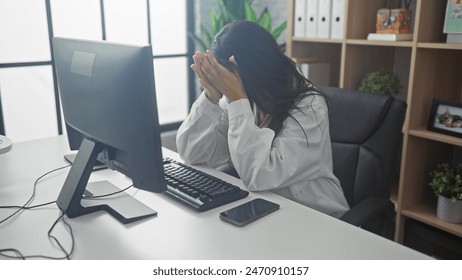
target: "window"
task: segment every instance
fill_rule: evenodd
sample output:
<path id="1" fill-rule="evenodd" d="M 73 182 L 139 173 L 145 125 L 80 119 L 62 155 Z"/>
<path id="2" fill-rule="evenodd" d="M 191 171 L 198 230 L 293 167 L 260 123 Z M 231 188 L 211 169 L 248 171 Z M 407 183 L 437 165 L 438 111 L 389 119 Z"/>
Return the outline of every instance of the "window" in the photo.
<path id="1" fill-rule="evenodd" d="M 55 36 L 95 40 L 103 40 L 131 44 L 151 44 L 153 48 L 153 59 L 156 81 L 156 89 L 161 127 L 165 130 L 178 127 L 180 122 L 186 117 L 195 90 L 192 73 L 188 70 L 192 53 L 187 34 L 193 31 L 193 24 L 188 24 L 193 16 L 193 1 L 181 0 L 162 1 L 158 0 L 0 0 L 0 26 L 9 26 L 0 30 L 0 132 L 5 134 L 15 142 L 53 136 L 65 133 L 52 63 L 51 38 Z"/>

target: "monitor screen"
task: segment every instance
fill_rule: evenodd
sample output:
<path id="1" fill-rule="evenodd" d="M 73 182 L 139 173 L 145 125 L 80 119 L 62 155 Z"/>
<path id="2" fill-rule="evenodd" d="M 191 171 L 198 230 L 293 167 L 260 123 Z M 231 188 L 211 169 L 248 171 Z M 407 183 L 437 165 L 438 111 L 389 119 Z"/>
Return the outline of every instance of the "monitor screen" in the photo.
<path id="1" fill-rule="evenodd" d="M 65 121 L 68 126 L 83 136 L 77 155 L 56 203 L 70 218 L 99 210 L 106 210 L 124 222 L 129 222 L 142 217 L 132 216 L 133 209 L 117 210 L 115 205 L 134 204 L 127 202 L 102 203 L 98 200 L 82 199 L 84 192 L 101 194 L 101 190 L 118 190 L 98 184 L 87 185 L 93 166 L 97 160 L 109 168 L 119 171 L 132 179 L 134 187 L 153 192 L 163 192 L 166 188 L 163 170 L 163 161 L 155 91 L 152 51 L 151 46 L 137 46 L 99 41 L 80 40 L 54 37 L 53 42 L 53 53 L 59 91 Z M 146 209 L 150 217 L 156 212 Z"/>

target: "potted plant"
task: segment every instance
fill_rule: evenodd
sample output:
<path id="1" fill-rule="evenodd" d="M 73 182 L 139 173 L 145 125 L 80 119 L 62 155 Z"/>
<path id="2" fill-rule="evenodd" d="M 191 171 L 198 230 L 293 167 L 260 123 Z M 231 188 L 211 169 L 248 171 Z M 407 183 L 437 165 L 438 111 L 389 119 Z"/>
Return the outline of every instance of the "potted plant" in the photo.
<path id="1" fill-rule="evenodd" d="M 429 184 L 435 194 L 438 198 L 437 207 L 437 216 L 441 219 L 451 223 L 462 223 L 462 165 L 452 166 L 447 163 L 443 163 L 438 165 L 435 170 L 431 171 L 430 174 L 431 178 Z"/>
<path id="2" fill-rule="evenodd" d="M 200 35 L 190 33 L 189 35 L 194 41 L 197 48 L 204 51 L 209 48 L 216 34 L 228 23 L 238 20 L 244 20 L 256 22 L 272 34 L 276 40 L 286 28 L 286 21 L 282 22 L 279 26 L 273 29 L 272 24 L 272 18 L 267 8 L 264 9 L 258 17 L 257 14 L 252 5 L 252 0 L 219 0 L 219 10 L 218 14 L 213 8 L 210 13 L 211 19 L 211 28 L 210 30 L 201 24 L 200 27 Z"/>
<path id="3" fill-rule="evenodd" d="M 399 93 L 401 88 L 401 84 L 399 79 L 394 73 L 383 70 L 379 70 L 367 74 L 362 80 L 360 84 L 359 90 L 361 91 L 379 93 L 386 94 L 395 95 Z"/>

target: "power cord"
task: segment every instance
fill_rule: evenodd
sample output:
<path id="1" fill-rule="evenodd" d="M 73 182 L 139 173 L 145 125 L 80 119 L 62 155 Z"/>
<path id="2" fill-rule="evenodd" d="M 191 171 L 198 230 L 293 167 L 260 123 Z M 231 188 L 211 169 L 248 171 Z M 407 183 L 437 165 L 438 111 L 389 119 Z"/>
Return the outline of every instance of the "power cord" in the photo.
<path id="1" fill-rule="evenodd" d="M 41 258 L 55 260 L 61 260 L 66 259 L 70 260 L 70 256 L 73 254 L 75 243 L 73 232 L 71 225 L 66 221 L 64 217 L 66 213 L 62 210 L 60 215 L 54 222 L 48 231 L 48 237 L 51 242 L 55 242 L 63 253 L 64 253 L 64 257 L 57 257 L 41 255 L 29 255 L 25 256 L 18 250 L 14 248 L 10 248 L 0 249 L 0 255 L 8 258 L 15 259 L 21 259 L 23 260 L 35 258 Z M 0 209 L 19 209 L 7 217 L 0 221 L 0 225 L 16 215 L 22 210 L 29 210 L 48 205 L 56 203 L 55 201 L 29 206 L 35 197 L 37 185 L 40 180 L 49 174 L 57 171 L 71 166 L 72 165 L 67 165 L 62 167 L 54 169 L 45 173 L 35 180 L 31 197 L 27 201 L 26 203 L 21 206 L 0 206 Z M 71 249 L 68 251 L 64 248 L 59 240 L 52 233 L 54 229 L 60 220 L 61 220 L 67 228 L 70 234 L 72 243 L 71 244 Z M 83 196 L 82 199 L 92 199 L 106 197 L 114 195 L 123 192 L 127 190 L 133 186 L 133 184 L 123 189 L 112 193 L 102 195 L 94 196 Z M 10 255 L 5 253 L 7 252 L 11 252 L 17 255 Z"/>
<path id="2" fill-rule="evenodd" d="M 41 255 L 30 255 L 24 256 L 19 250 L 12 248 L 0 249 L 0 255 L 8 258 L 15 259 L 19 259 L 23 260 L 37 258 L 41 258 L 55 260 L 61 260 L 66 259 L 70 260 L 70 256 L 71 256 L 74 250 L 75 239 L 73 233 L 72 228 L 68 222 L 64 218 L 65 212 L 61 211 L 60 215 L 54 222 L 50 229 L 49 229 L 47 234 L 49 239 L 56 242 L 56 243 L 60 248 L 60 250 L 66 255 L 62 257 L 57 257 Z M 55 227 L 61 219 L 68 229 L 70 233 L 72 242 L 71 248 L 69 252 L 62 246 L 60 242 L 52 233 Z M 9 255 L 4 252 L 12 252 L 16 254 L 16 256 Z"/>
<path id="3" fill-rule="evenodd" d="M 81 198 L 84 199 L 94 199 L 106 197 L 114 195 L 125 191 L 134 186 L 133 185 L 133 184 L 125 188 L 115 192 L 107 194 L 101 195 L 97 195 L 87 196 L 85 195 Z"/>
<path id="4" fill-rule="evenodd" d="M 33 190 L 31 197 L 28 199 L 26 203 L 21 206 L 0 206 L 0 208 L 19 208 L 19 209 L 4 219 L 0 221 L 0 225 L 1 224 L 5 222 L 13 217 L 21 211 L 21 210 L 30 209 L 42 206 L 44 205 L 40 205 L 34 206 L 32 208 L 27 206 L 33 201 L 35 197 L 37 185 L 40 180 L 49 174 L 66 168 L 72 166 L 70 165 L 65 165 L 67 166 L 60 167 L 47 172 L 36 179 L 34 183 Z M 45 204 L 46 205 L 51 204 L 54 202 L 50 202 Z"/>

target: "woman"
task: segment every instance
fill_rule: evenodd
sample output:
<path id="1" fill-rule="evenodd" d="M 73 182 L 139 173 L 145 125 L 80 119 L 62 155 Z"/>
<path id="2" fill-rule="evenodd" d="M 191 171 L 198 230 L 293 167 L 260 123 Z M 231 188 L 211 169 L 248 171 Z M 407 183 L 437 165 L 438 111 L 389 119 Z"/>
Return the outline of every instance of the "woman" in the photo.
<path id="1" fill-rule="evenodd" d="M 202 94 L 193 105 L 189 115 L 178 130 L 177 143 L 179 154 L 185 162 L 193 164 L 205 164 L 215 167 L 231 162 L 238 174 L 250 191 L 270 191 L 335 217 L 341 217 L 349 208 L 338 180 L 332 172 L 332 159 L 327 106 L 323 94 L 308 80 L 299 71 L 295 63 L 283 53 L 270 33 L 256 23 L 245 21 L 239 21 L 227 25 L 217 34 L 210 50 L 205 53 L 198 52 L 193 56 L 194 64 L 191 65 L 204 89 Z"/>

